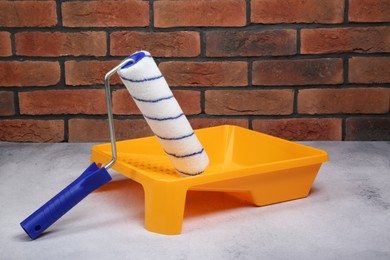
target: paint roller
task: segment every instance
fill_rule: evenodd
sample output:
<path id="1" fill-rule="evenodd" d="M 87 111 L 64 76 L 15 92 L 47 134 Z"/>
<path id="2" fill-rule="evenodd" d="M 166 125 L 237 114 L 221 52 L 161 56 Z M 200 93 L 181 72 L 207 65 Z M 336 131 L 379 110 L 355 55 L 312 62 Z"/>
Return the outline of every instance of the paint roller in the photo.
<path id="1" fill-rule="evenodd" d="M 200 174 L 205 170 L 209 162 L 208 156 L 200 143 L 187 119 L 173 95 L 168 85 L 151 55 L 144 50 L 133 54 L 106 75 L 105 79 L 110 135 L 112 147 L 112 160 L 100 169 L 94 162 L 74 181 L 19 224 L 32 240 L 36 238 L 88 195 L 112 179 L 107 170 L 116 162 L 116 149 L 113 122 L 113 116 L 111 110 L 111 96 L 109 88 L 109 78 L 113 73 L 117 72 L 152 130 L 155 134 L 177 172 L 182 176 L 192 176 Z"/>
<path id="2" fill-rule="evenodd" d="M 186 117 L 174 96 L 167 83 L 150 53 L 145 51 L 139 51 L 128 57 L 133 60 L 121 68 L 118 72 L 121 79 L 152 130 L 158 139 L 165 152 L 178 173 L 183 176 L 192 176 L 200 174 L 205 170 L 209 163 L 209 159 L 204 149 L 199 141 Z"/>

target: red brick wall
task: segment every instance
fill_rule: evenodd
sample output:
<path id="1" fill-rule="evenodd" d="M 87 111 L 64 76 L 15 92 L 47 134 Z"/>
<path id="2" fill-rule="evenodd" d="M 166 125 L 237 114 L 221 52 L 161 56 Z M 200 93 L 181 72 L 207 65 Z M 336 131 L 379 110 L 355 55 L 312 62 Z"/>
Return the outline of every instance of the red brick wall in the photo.
<path id="1" fill-rule="evenodd" d="M 292 140 L 390 140 L 390 0 L 204 0 L 146 1 L 136 0 L 114 1 L 49 1 L 0 1 L 0 141 L 62 142 L 101 141 L 108 140 L 105 97 L 103 86 L 103 76 L 123 58 L 140 49 L 149 50 L 157 61 L 194 128 L 225 124 L 238 125 Z M 113 108 L 118 139 L 133 138 L 152 134 L 118 78 L 113 77 Z"/>

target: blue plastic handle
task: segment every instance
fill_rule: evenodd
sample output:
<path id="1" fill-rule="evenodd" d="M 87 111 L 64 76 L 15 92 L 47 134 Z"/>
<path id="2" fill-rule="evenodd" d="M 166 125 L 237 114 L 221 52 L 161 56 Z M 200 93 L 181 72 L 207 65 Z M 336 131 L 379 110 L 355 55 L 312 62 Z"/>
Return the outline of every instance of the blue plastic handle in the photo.
<path id="1" fill-rule="evenodd" d="M 109 182 L 112 178 L 104 167 L 100 168 L 93 162 L 78 178 L 60 192 L 41 207 L 20 223 L 21 226 L 31 239 L 35 239 L 37 237 L 66 213 L 89 194 L 98 188 Z"/>

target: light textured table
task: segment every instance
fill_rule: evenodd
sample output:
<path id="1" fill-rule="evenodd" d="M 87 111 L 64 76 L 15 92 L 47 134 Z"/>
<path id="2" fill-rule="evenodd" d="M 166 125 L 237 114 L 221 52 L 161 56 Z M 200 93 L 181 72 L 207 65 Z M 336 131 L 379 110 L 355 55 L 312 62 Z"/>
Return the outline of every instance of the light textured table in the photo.
<path id="1" fill-rule="evenodd" d="M 390 259 L 390 142 L 304 142 L 309 145 L 329 151 L 330 162 L 323 164 L 308 198 L 262 207 L 254 207 L 245 200 L 229 194 L 213 192 L 188 192 L 182 235 L 168 236 L 149 232 L 143 228 L 143 191 L 140 185 L 113 172 L 114 181 L 89 196 L 45 232 L 47 233 L 34 241 L 30 240 L 18 224 L 22 220 L 82 173 L 88 165 L 92 144 L 26 144 L 0 143 L 0 259 L 211 259 L 381 259 Z"/>

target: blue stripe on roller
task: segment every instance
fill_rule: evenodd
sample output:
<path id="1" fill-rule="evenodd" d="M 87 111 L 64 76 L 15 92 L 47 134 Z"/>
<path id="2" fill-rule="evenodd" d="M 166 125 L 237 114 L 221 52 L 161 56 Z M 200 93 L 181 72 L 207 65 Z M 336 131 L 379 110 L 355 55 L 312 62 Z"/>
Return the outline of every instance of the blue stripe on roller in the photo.
<path id="1" fill-rule="evenodd" d="M 134 83 L 140 83 L 149 81 L 153 81 L 158 79 L 163 78 L 163 75 L 158 75 L 160 76 L 157 76 L 149 78 L 142 79 L 138 80 L 126 78 L 121 76 L 121 79 Z"/>
<path id="2" fill-rule="evenodd" d="M 172 153 L 169 153 L 165 151 L 165 153 L 176 158 L 185 158 L 190 157 L 203 153 L 204 149 L 203 147 L 201 150 L 190 154 L 181 155 L 177 155 Z"/>
<path id="3" fill-rule="evenodd" d="M 190 134 L 178 137 L 164 137 L 156 135 L 159 139 L 166 140 L 179 140 L 184 139 L 190 137 L 196 133 L 193 132 Z"/>
<path id="4" fill-rule="evenodd" d="M 181 171 L 177 169 L 175 170 L 184 175 L 190 176 L 194 176 L 202 174 L 204 171 L 202 171 L 194 173 L 190 173 Z"/>
<path id="5" fill-rule="evenodd" d="M 151 117 L 144 115 L 143 115 L 146 119 L 158 121 L 173 120 L 180 118 L 182 116 L 184 116 L 184 114 L 182 113 L 177 116 L 172 117 L 160 118 Z"/>
<path id="6" fill-rule="evenodd" d="M 150 103 L 156 103 L 161 101 L 170 99 L 174 97 L 175 96 L 170 96 L 157 99 L 152 100 L 142 99 L 132 96 L 136 101 Z"/>

